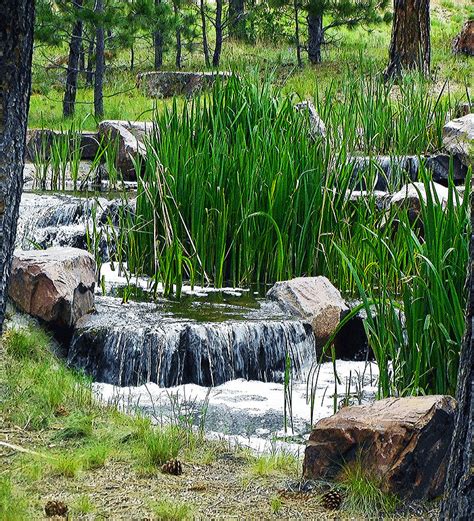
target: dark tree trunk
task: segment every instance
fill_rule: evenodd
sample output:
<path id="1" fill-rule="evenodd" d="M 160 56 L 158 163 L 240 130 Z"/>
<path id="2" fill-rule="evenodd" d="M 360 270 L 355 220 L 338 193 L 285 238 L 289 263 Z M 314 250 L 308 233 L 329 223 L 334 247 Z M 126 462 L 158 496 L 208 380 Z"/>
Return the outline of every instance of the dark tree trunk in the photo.
<path id="1" fill-rule="evenodd" d="M 65 92 L 63 102 L 63 114 L 65 118 L 74 114 L 76 97 L 78 76 L 79 70 L 82 41 L 82 36 L 83 24 L 79 17 L 80 10 L 82 9 L 83 0 L 72 0 L 74 11 L 77 17 L 77 19 L 73 27 L 70 44 L 67 74 Z"/>
<path id="2" fill-rule="evenodd" d="M 474 435 L 474 344 L 472 335 L 474 299 L 474 237 L 472 234 L 470 252 L 471 260 L 469 268 L 470 274 L 469 283 L 469 301 L 467 317 L 467 328 L 460 357 L 460 363 L 458 379 L 457 394 L 458 407 L 455 428 L 452 442 L 450 462 L 448 467 L 445 494 L 440 513 L 439 520 L 466 520 L 474 518 L 474 459 L 473 455 Z M 471 197 L 471 223 L 473 227 L 471 233 L 474 233 L 474 197 Z"/>
<path id="3" fill-rule="evenodd" d="M 176 40 L 176 51 L 175 64 L 177 69 L 181 69 L 182 55 L 182 48 L 181 31 L 181 27 L 179 19 L 176 28 L 176 34 L 175 32 Z M 173 6 L 175 16 L 178 20 L 179 12 L 179 6 L 175 2 Z"/>
<path id="4" fill-rule="evenodd" d="M 133 71 L 134 69 L 135 56 L 134 45 L 132 44 L 130 48 L 130 71 Z"/>
<path id="5" fill-rule="evenodd" d="M 389 52 L 389 63 L 386 72 L 386 77 L 392 77 L 400 75 L 403 70 L 420 70 L 423 74 L 428 75 L 430 70 L 430 57 L 431 53 L 430 38 L 430 0 L 394 0 L 394 15 L 392 29 L 391 42 Z"/>
<path id="6" fill-rule="evenodd" d="M 92 86 L 94 73 L 93 72 L 94 51 L 95 43 L 95 35 L 92 33 L 89 43 L 87 59 L 86 80 L 86 84 L 88 87 Z"/>
<path id="7" fill-rule="evenodd" d="M 214 51 L 213 56 L 212 65 L 215 67 L 219 67 L 220 59 L 222 50 L 223 36 L 222 14 L 223 12 L 223 0 L 216 0 L 215 37 L 216 38 Z"/>
<path id="8" fill-rule="evenodd" d="M 153 33 L 154 53 L 154 64 L 155 70 L 159 70 L 163 64 L 163 44 L 164 44 L 162 32 L 158 29 Z M 155 0 L 155 6 L 158 10 L 158 6 L 161 4 L 161 0 Z"/>
<path id="9" fill-rule="evenodd" d="M 105 63 L 105 43 L 104 28 L 102 20 L 100 19 L 104 11 L 104 0 L 96 0 L 95 11 L 99 18 L 96 28 L 96 59 L 94 85 L 94 112 L 97 119 L 102 118 L 104 114 L 103 97 L 103 87 Z"/>
<path id="10" fill-rule="evenodd" d="M 207 33 L 206 16 L 205 5 L 205 0 L 200 0 L 200 4 L 201 26 L 202 30 L 203 48 L 205 63 L 206 67 L 210 67 L 210 57 L 208 39 Z"/>
<path id="11" fill-rule="evenodd" d="M 307 16 L 308 28 L 308 57 L 311 64 L 317 64 L 322 62 L 321 54 L 321 48 L 324 40 L 323 21 L 322 13 L 310 9 Z"/>
<path id="12" fill-rule="evenodd" d="M 294 8 L 295 30 L 295 40 L 296 46 L 297 62 L 299 67 L 302 67 L 301 47 L 300 40 L 299 19 L 299 15 L 298 0 L 294 0 Z"/>
<path id="13" fill-rule="evenodd" d="M 235 39 L 242 40 L 246 38 L 245 18 L 244 17 L 245 13 L 245 9 L 244 0 L 229 0 L 229 9 L 228 13 L 229 19 L 229 36 Z"/>
<path id="14" fill-rule="evenodd" d="M 24 155 L 31 84 L 31 66 L 33 43 L 34 9 L 34 0 L 3 0 L 0 19 L 0 331 L 3 325 L 8 291 L 8 284 L 14 247 L 19 207 L 23 184 Z"/>
<path id="15" fill-rule="evenodd" d="M 81 39 L 80 57 L 79 60 L 79 71 L 80 73 L 84 73 L 85 69 L 85 54 L 83 40 Z"/>

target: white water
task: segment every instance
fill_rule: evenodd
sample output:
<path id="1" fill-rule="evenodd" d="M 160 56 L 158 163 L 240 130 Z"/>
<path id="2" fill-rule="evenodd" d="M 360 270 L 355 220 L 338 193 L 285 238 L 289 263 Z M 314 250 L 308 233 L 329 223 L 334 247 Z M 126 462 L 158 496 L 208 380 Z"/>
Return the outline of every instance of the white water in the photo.
<path id="1" fill-rule="evenodd" d="M 185 412 L 193 416 L 197 423 L 202 417 L 202 410 L 209 392 L 209 402 L 205 419 L 205 432 L 209 438 L 224 438 L 232 444 L 244 445 L 260 452 L 282 448 L 300 452 L 302 448 L 302 444 L 311 427 L 311 410 L 307 397 L 306 378 L 292 384 L 292 413 L 286 433 L 284 427 L 284 384 L 239 379 L 227 382 L 211 389 L 193 384 L 188 384 L 166 389 L 151 383 L 137 387 L 117 387 L 113 385 L 94 383 L 94 392 L 104 402 L 111 403 L 128 412 L 136 411 L 151 417 L 157 423 L 170 421 L 173 415 L 171 404 L 175 409 L 179 405 L 181 413 Z M 363 362 L 337 361 L 337 371 L 340 381 L 337 391 L 337 407 L 341 406 L 344 398 L 349 395 L 352 405 L 373 400 L 377 389 L 378 369 L 375 363 L 367 364 Z M 322 418 L 332 415 L 334 410 L 335 381 L 332 363 L 321 364 L 316 385 L 313 416 L 313 423 Z M 291 435 L 291 440 L 283 440 Z M 351 384 L 349 389 L 349 376 Z"/>

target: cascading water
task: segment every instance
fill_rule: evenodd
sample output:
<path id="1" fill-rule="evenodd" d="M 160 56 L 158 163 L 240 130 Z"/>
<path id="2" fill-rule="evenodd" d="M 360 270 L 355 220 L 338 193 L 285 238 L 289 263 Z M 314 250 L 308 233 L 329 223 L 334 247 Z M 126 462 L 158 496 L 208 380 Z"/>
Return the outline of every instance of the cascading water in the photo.
<path id="1" fill-rule="evenodd" d="M 134 303 L 122 306 L 119 300 L 109 297 L 98 297 L 97 302 L 97 313 L 83 318 L 78 324 L 69 349 L 68 362 L 74 367 L 84 370 L 97 381 L 123 386 L 134 386 L 153 381 L 163 388 L 189 383 L 194 383 L 203 386 L 215 386 L 234 379 L 243 378 L 247 380 L 282 381 L 288 353 L 290 358 L 292 371 L 295 376 L 300 376 L 305 368 L 316 358 L 314 335 L 309 324 L 286 317 L 273 306 L 266 303 L 256 310 L 242 314 L 239 320 L 232 319 L 219 322 L 200 321 L 180 318 L 155 304 L 145 303 Z"/>

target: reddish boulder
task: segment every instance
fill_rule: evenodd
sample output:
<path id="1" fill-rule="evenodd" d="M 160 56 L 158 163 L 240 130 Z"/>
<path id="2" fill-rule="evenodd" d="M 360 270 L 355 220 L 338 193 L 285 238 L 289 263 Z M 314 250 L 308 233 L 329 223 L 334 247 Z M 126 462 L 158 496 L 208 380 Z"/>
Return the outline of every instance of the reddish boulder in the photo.
<path id="1" fill-rule="evenodd" d="M 9 297 L 21 310 L 50 324 L 57 327 L 71 327 L 84 315 L 94 309 L 95 265 L 94 258 L 88 252 L 74 248 L 50 248 L 46 250 L 15 251 L 9 285 Z"/>
<path id="2" fill-rule="evenodd" d="M 422 396 L 424 397 L 392 398 L 378 401 L 372 404 L 344 408 L 331 417 L 320 420 L 313 429 L 306 447 L 303 470 L 305 478 L 316 479 L 332 479 L 337 477 L 342 465 L 360 457 L 369 474 L 379 479 L 385 490 L 410 499 L 433 498 L 442 494 L 446 477 L 451 439 L 453 434 L 456 401 L 448 396 Z"/>

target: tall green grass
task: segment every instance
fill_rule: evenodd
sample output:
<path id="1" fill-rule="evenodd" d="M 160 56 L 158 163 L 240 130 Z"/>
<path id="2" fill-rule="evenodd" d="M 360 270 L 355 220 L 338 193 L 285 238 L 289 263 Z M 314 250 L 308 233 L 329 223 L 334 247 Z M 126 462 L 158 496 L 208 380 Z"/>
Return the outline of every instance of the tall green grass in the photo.
<path id="1" fill-rule="evenodd" d="M 355 154 L 415 154 L 440 148 L 442 127 L 451 109 L 449 102 L 427 96 L 426 84 L 413 77 L 396 86 L 384 83 L 372 73 L 343 83 L 331 85 L 324 93 L 316 93 L 314 100 L 318 112 L 326 122 L 328 136 L 312 139 L 307 116 L 294 109 L 294 99 L 284 95 L 267 80 L 231 78 L 226 84 L 217 83 L 211 92 L 157 114 L 156 119 L 161 132 L 147 143 L 148 159 L 140 168 L 136 214 L 123 211 L 119 236 L 120 254 L 133 272 L 151 274 L 157 286 L 162 283 L 166 294 L 180 294 L 183 281 L 220 286 L 257 284 L 261 286 L 296 276 L 325 275 L 344 293 L 361 298 L 369 316 L 366 325 L 369 341 L 381 369 L 380 395 L 454 391 L 459 349 L 464 326 L 464 284 L 468 254 L 468 196 L 462 203 L 452 182 L 446 206 L 437 200 L 427 172 L 420 171 L 427 195 L 417 222 L 412 222 L 405 207 L 380 208 L 374 194 L 351 201 L 347 192 L 373 182 L 371 168 L 356 179 L 350 159 Z M 390 181 L 393 191 L 407 181 L 402 176 Z"/>

